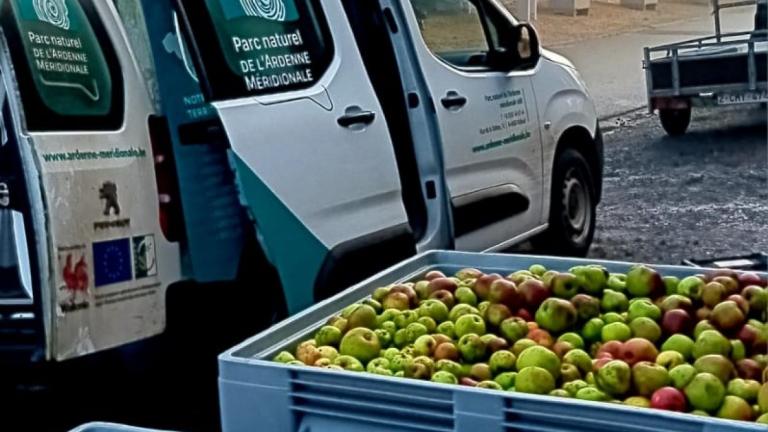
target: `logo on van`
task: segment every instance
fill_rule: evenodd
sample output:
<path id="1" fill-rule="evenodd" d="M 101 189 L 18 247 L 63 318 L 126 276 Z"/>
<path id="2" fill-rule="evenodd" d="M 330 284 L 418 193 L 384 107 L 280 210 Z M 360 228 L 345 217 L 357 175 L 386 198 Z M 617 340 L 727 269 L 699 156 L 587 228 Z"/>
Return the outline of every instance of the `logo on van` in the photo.
<path id="1" fill-rule="evenodd" d="M 66 5 L 66 0 L 33 0 L 33 6 L 36 13 L 40 20 L 65 30 L 69 30 L 70 28 L 69 11 Z"/>
<path id="2" fill-rule="evenodd" d="M 286 7 L 282 0 L 240 0 L 241 5 L 246 15 L 254 17 L 258 17 L 275 21 L 285 21 L 286 17 Z"/>

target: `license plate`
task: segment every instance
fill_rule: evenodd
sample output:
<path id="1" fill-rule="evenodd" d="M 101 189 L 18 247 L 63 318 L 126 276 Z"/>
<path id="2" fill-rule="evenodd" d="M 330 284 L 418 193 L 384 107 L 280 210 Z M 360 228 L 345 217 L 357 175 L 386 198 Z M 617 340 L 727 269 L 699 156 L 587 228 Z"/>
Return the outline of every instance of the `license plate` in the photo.
<path id="1" fill-rule="evenodd" d="M 728 105 L 752 103 L 768 102 L 768 91 L 759 91 L 757 92 L 748 92 L 725 94 L 721 94 L 717 96 L 717 101 L 719 105 Z"/>

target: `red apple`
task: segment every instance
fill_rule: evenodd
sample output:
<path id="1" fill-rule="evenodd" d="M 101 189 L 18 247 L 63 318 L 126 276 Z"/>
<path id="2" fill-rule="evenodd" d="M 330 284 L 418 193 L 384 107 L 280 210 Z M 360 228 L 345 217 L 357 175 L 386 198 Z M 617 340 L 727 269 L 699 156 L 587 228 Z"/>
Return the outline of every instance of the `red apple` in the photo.
<path id="1" fill-rule="evenodd" d="M 661 326 L 665 333 L 670 335 L 680 333 L 687 333 L 691 328 L 693 324 L 693 321 L 688 313 L 682 309 L 673 309 L 666 312 L 663 316 Z"/>
<path id="2" fill-rule="evenodd" d="M 462 377 L 459 382 L 460 384 L 465 386 L 476 387 L 479 383 L 473 379 L 468 377 Z"/>
<path id="3" fill-rule="evenodd" d="M 737 279 L 741 288 L 743 288 L 752 285 L 762 285 L 763 282 L 760 276 L 755 273 L 749 272 L 746 272 L 737 274 Z"/>
<path id="4" fill-rule="evenodd" d="M 601 357 L 604 352 L 610 354 L 611 358 L 615 359 L 619 359 L 622 351 L 623 344 L 624 343 L 620 341 L 615 340 L 604 343 L 597 351 L 596 357 Z"/>
<path id="5" fill-rule="evenodd" d="M 394 286 L 390 289 L 390 294 L 397 292 L 405 293 L 408 297 L 411 307 L 415 307 L 418 302 L 418 297 L 415 291 L 412 287 L 403 284 L 399 284 Z"/>
<path id="6" fill-rule="evenodd" d="M 706 320 L 710 317 L 712 310 L 705 306 L 696 310 L 696 319 L 700 321 Z"/>
<path id="7" fill-rule="evenodd" d="M 530 339 L 534 341 L 539 345 L 543 346 L 547 348 L 551 348 L 553 346 L 554 342 L 553 338 L 550 333 L 545 330 L 541 329 L 536 329 L 529 332 L 527 336 Z"/>
<path id="8" fill-rule="evenodd" d="M 653 408 L 671 411 L 685 412 L 687 408 L 687 403 L 685 395 L 679 390 L 673 387 L 662 387 L 654 392 L 651 398 L 651 407 Z"/>
<path id="9" fill-rule="evenodd" d="M 450 291 L 444 290 L 439 290 L 432 293 L 429 297 L 431 299 L 436 299 L 442 302 L 447 306 L 449 310 L 455 305 L 455 300 L 453 296 Z"/>
<path id="10" fill-rule="evenodd" d="M 712 279 L 712 281 L 721 283 L 725 287 L 726 291 L 726 295 L 730 295 L 738 293 L 740 291 L 740 287 L 738 282 L 735 276 L 733 277 L 723 276 L 719 276 Z"/>
<path id="11" fill-rule="evenodd" d="M 424 279 L 430 281 L 439 278 L 445 278 L 446 276 L 445 274 L 440 271 L 434 270 L 429 272 L 424 276 Z"/>
<path id="12" fill-rule="evenodd" d="M 533 314 L 528 310 L 524 308 L 522 308 L 515 312 L 514 316 L 516 316 L 526 321 L 527 322 L 532 322 L 533 320 Z"/>
<path id="13" fill-rule="evenodd" d="M 504 279 L 499 279 L 492 282 L 488 296 L 488 300 L 493 303 L 497 303 L 505 305 L 513 310 L 522 306 L 522 299 L 514 282 Z"/>
<path id="14" fill-rule="evenodd" d="M 625 342 L 624 341 L 620 354 L 620 358 L 627 362 L 630 366 L 641 361 L 655 362 L 656 358 L 658 355 L 658 351 L 654 344 L 648 340 L 643 338 L 633 338 Z"/>
<path id="15" fill-rule="evenodd" d="M 750 358 L 746 358 L 736 362 L 736 370 L 739 378 L 755 380 L 759 382 L 762 378 L 762 369 L 757 361 Z"/>
<path id="16" fill-rule="evenodd" d="M 752 347 L 759 338 L 759 330 L 750 324 L 745 324 L 738 332 L 736 337 L 743 342 L 746 347 Z"/>
<path id="17" fill-rule="evenodd" d="M 428 286 L 428 291 L 431 293 L 441 290 L 445 290 L 451 292 L 452 294 L 457 290 L 458 286 L 455 280 L 450 278 L 437 278 L 431 280 Z"/>
<path id="18" fill-rule="evenodd" d="M 734 294 L 727 297 L 726 301 L 728 300 L 733 301 L 737 303 L 744 314 L 744 315 L 748 315 L 749 313 L 749 308 L 750 306 L 749 301 L 742 296 L 738 294 Z"/>
<path id="19" fill-rule="evenodd" d="M 484 275 L 478 278 L 475 283 L 474 290 L 480 300 L 487 300 L 490 292 L 491 284 L 495 281 L 503 277 L 497 273 L 493 273 Z"/>
<path id="20" fill-rule="evenodd" d="M 529 279 L 518 286 L 518 290 L 524 299 L 527 307 L 535 309 L 545 300 L 551 296 L 551 291 L 542 281 L 535 279 Z"/>

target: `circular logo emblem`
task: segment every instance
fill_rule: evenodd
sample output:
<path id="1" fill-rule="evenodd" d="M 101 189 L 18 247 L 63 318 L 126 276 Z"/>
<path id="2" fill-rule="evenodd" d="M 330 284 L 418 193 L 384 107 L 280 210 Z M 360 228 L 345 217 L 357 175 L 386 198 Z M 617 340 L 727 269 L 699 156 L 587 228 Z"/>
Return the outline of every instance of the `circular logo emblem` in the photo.
<path id="1" fill-rule="evenodd" d="M 275 21 L 284 21 L 286 17 L 286 9 L 282 0 L 240 0 L 242 7 L 246 14 L 250 16 L 259 17 Z"/>
<path id="2" fill-rule="evenodd" d="M 69 12 L 66 5 L 65 0 L 33 0 L 34 9 L 39 19 L 43 21 L 68 31 L 70 27 Z"/>

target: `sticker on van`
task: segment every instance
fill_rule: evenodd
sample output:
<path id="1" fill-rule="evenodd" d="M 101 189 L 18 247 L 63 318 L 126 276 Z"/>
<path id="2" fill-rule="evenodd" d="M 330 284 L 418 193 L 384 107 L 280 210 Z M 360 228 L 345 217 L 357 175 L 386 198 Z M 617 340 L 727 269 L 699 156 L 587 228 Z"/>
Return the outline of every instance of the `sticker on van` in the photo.
<path id="1" fill-rule="evenodd" d="M 222 0 L 222 6 L 225 16 L 229 19 L 237 18 L 245 16 L 262 18 L 274 21 L 294 21 L 299 17 L 293 0 L 239 0 L 239 2 Z"/>

